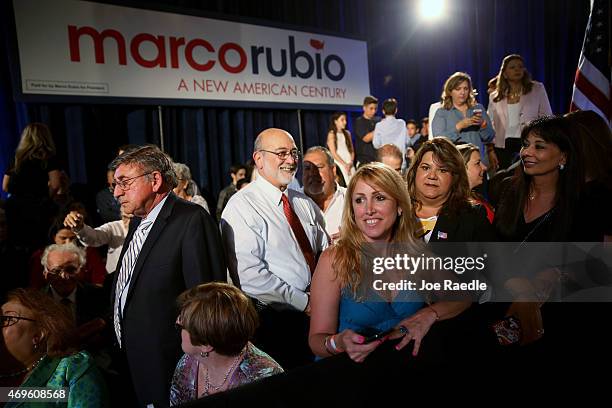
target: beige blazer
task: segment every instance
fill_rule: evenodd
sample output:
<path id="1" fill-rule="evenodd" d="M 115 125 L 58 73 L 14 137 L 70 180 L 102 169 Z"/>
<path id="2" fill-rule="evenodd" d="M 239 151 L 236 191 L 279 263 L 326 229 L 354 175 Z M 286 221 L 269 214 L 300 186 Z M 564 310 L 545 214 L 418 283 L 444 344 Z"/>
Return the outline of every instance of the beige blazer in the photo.
<path id="1" fill-rule="evenodd" d="M 521 96 L 520 103 L 520 129 L 522 130 L 529 122 L 542 116 L 547 116 L 552 114 L 551 108 L 544 85 L 540 82 L 534 81 L 533 87 L 530 93 Z M 487 112 L 492 121 L 495 132 L 495 146 L 501 148 L 505 148 L 505 135 L 508 124 L 508 118 L 507 99 L 505 98 L 497 102 L 492 102 L 498 93 L 495 91 L 491 93 L 489 105 Z"/>

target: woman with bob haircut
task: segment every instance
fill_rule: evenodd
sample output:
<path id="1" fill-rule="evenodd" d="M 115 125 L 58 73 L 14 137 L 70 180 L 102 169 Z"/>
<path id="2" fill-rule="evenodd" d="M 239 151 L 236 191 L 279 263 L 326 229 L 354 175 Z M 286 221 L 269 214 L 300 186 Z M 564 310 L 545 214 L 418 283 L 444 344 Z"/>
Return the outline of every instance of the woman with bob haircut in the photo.
<path id="1" fill-rule="evenodd" d="M 344 352 L 354 361 L 361 362 L 385 340 L 386 336 L 366 344 L 366 337 L 371 333 L 387 332 L 391 339 L 403 337 L 395 349 L 401 349 L 414 339 L 413 355 L 417 355 L 422 340 L 435 322 L 456 316 L 469 306 L 469 301 L 425 303 L 421 297 L 407 291 L 396 294 L 377 292 L 368 285 L 372 275 L 361 263 L 362 254 L 369 255 L 366 248 L 379 245 L 396 244 L 420 247 L 418 240 L 415 236 L 416 225 L 405 183 L 397 172 L 382 163 L 370 163 L 359 168 L 351 180 L 347 191 L 339 240 L 322 254 L 313 277 L 311 289 L 311 321 L 309 337 L 309 345 L 316 356 L 323 357 Z"/>
<path id="2" fill-rule="evenodd" d="M 94 359 L 85 351 L 77 352 L 73 345 L 75 338 L 74 324 L 66 307 L 56 302 L 48 295 L 36 289 L 16 289 L 8 294 L 7 302 L 2 305 L 1 319 L 2 323 L 2 333 L 6 349 L 11 357 L 16 361 L 20 369 L 10 373 L 0 373 L 1 378 L 14 378 L 14 384 L 23 387 L 44 387 L 50 389 L 67 388 L 67 407 L 101 407 L 108 406 L 108 395 L 104 380 L 97 369 Z M 5 407 L 22 406 L 20 402 L 9 402 Z"/>
<path id="3" fill-rule="evenodd" d="M 271 357 L 248 341 L 253 336 L 258 325 L 258 315 L 250 299 L 237 288 L 225 283 L 214 282 L 200 285 L 183 292 L 178 298 L 180 312 L 176 322 L 181 332 L 182 348 L 185 353 L 178 363 L 173 378 L 170 391 L 170 406 L 177 405 L 213 394 L 222 392 L 284 371 Z"/>
<path id="4" fill-rule="evenodd" d="M 482 105 L 476 102 L 471 77 L 465 72 L 456 72 L 448 78 L 444 85 L 441 99 L 442 107 L 436 111 L 432 124 L 433 137 L 444 136 L 456 144 L 471 143 L 479 147 L 483 163 L 488 166 L 488 159 L 485 146 L 493 141 L 495 134 L 490 119 Z"/>

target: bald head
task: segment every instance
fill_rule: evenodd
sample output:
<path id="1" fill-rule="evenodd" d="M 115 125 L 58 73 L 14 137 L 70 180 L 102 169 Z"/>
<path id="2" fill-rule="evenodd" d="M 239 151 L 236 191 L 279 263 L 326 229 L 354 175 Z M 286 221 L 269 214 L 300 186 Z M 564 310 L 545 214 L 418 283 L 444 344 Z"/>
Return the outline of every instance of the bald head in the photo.
<path id="1" fill-rule="evenodd" d="M 293 143 L 293 138 L 290 133 L 284 130 L 277 128 L 269 128 L 264 130 L 259 134 L 255 140 L 254 145 L 254 150 L 255 152 L 262 149 L 267 150 L 266 143 L 271 140 L 275 140 L 275 138 L 289 138 Z"/>
<path id="2" fill-rule="evenodd" d="M 276 187 L 283 191 L 292 180 L 296 173 L 299 156 L 293 137 L 284 130 L 276 128 L 270 128 L 261 132 L 255 140 L 253 157 L 259 174 Z"/>

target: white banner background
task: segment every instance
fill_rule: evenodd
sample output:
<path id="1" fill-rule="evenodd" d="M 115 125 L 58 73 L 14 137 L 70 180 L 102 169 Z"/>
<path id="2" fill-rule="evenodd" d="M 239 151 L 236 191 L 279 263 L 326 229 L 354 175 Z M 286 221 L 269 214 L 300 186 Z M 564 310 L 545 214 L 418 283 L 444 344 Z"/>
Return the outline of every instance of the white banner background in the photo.
<path id="1" fill-rule="evenodd" d="M 366 42 L 338 37 L 176 14 L 72 0 L 14 0 L 14 5 L 23 94 L 96 96 L 94 97 L 117 97 L 282 103 L 293 104 L 361 105 L 363 98 L 370 93 Z M 119 64 L 119 50 L 115 39 L 108 37 L 103 40 L 104 63 L 96 63 L 94 41 L 90 35 L 84 34 L 79 36 L 80 61 L 72 61 L 69 36 L 69 26 L 90 27 L 100 33 L 106 30 L 116 30 L 125 40 L 125 65 Z M 130 47 L 133 38 L 142 33 L 164 37 L 166 67 L 147 68 L 138 64 Z M 314 68 L 320 59 L 321 70 L 315 69 L 309 78 L 292 77 L 289 44 L 290 35 L 295 39 L 295 53 L 303 51 L 311 57 Z M 219 49 L 226 43 L 236 43 L 244 50 L 246 66 L 240 73 L 232 73 L 223 68 L 219 56 Z M 281 50 L 285 50 L 287 69 L 283 76 L 274 76 L 268 71 L 265 51 L 258 56 L 259 74 L 253 74 L 252 46 L 270 48 L 273 69 L 281 70 Z M 215 49 L 211 53 L 201 46 L 192 47 L 193 60 L 198 64 L 214 61 L 212 69 L 205 71 L 192 68 L 185 57 L 189 42 L 196 39 L 205 40 Z M 135 51 L 145 60 L 155 60 L 160 54 L 153 41 L 142 41 Z M 178 46 L 178 67 L 172 67 L 172 47 L 170 37 L 184 38 L 186 45 Z M 232 67 L 240 65 L 241 58 L 236 50 L 224 52 L 226 64 Z M 344 77 L 336 81 L 329 78 L 341 75 L 340 63 L 332 58 L 328 62 L 328 76 L 324 69 L 325 61 L 332 54 L 341 59 L 345 69 Z M 298 71 L 306 72 L 309 66 L 305 57 L 295 59 Z"/>

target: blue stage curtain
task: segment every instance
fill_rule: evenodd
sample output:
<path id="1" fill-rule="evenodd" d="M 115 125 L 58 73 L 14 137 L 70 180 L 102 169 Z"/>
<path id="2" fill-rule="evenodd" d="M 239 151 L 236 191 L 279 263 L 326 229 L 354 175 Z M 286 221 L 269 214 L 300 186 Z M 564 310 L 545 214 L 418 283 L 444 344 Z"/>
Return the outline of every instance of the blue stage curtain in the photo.
<path id="1" fill-rule="evenodd" d="M 487 106 L 486 82 L 498 72 L 503 56 L 512 53 L 522 54 L 535 80 L 545 83 L 554 112 L 562 113 L 568 110 L 574 76 L 589 12 L 589 0 L 459 0 L 447 1 L 447 16 L 439 22 L 430 24 L 421 20 L 416 11 L 417 1 L 398 0 L 378 1 L 356 0 L 277 0 L 258 2 L 247 0 L 197 1 L 160 1 L 155 4 L 168 4 L 168 11 L 191 10 L 258 19 L 275 24 L 286 24 L 302 29 L 358 36 L 368 41 L 371 92 L 381 100 L 392 96 L 399 100 L 399 117 L 418 119 L 426 115 L 430 104 L 439 98 L 445 79 L 455 71 L 467 71 L 480 93 L 478 100 Z M 105 185 L 105 167 L 113 158 L 119 145 L 127 143 L 160 143 L 158 107 L 111 104 L 89 104 L 77 105 L 14 102 L 9 72 L 14 69 L 7 55 L 9 47 L 15 46 L 9 1 L 0 4 L 3 39 L 0 43 L 0 171 L 4 172 L 15 151 L 21 130 L 29 122 L 40 121 L 50 125 L 58 148 L 58 156 L 74 182 L 87 183 L 94 192 Z M 317 144 L 325 145 L 328 122 L 331 112 L 316 110 L 301 110 L 303 146 L 299 139 L 297 110 L 248 109 L 162 106 L 162 120 L 165 150 L 175 159 L 190 166 L 195 180 L 213 196 L 230 181 L 228 170 L 231 163 L 247 161 L 251 156 L 253 140 L 260 131 L 271 126 L 283 128 L 293 134 L 301 150 Z M 115 1 L 109 3 L 148 6 L 146 1 Z M 351 119 L 359 113 L 350 112 Z"/>

